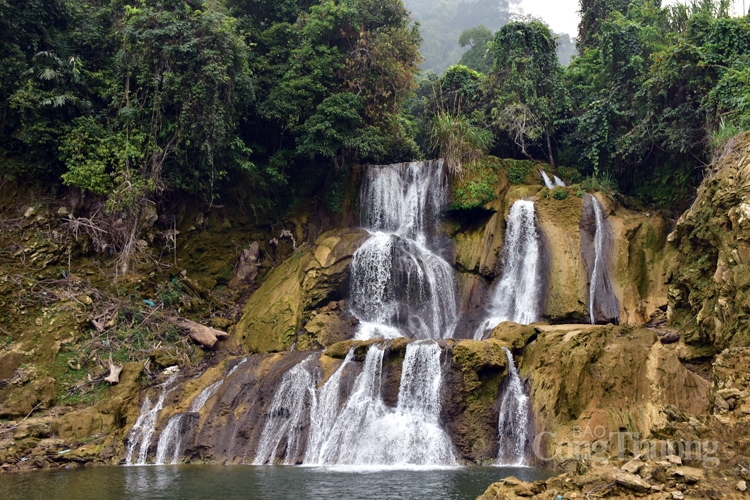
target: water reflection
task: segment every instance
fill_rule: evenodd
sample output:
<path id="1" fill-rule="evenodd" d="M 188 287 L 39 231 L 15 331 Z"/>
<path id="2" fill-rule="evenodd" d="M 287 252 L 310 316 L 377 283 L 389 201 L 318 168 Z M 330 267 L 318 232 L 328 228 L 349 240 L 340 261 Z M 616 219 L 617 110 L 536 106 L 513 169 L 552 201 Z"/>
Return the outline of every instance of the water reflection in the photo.
<path id="1" fill-rule="evenodd" d="M 313 467 L 237 466 L 219 466 L 193 465 L 188 466 L 110 467 L 95 467 L 58 471 L 40 471 L 22 474 L 11 474 L 0 476 L 0 498 L 10 500 L 18 499 L 63 500 L 84 499 L 178 499 L 193 500 L 217 498 L 227 499 L 278 500 L 305 498 L 311 500 L 359 499 L 363 500 L 390 499 L 431 500 L 437 498 L 448 500 L 473 500 L 493 482 L 510 475 L 529 481 L 549 477 L 547 472 L 532 468 L 459 468 L 443 470 L 382 470 L 376 471 L 317 468 Z"/>

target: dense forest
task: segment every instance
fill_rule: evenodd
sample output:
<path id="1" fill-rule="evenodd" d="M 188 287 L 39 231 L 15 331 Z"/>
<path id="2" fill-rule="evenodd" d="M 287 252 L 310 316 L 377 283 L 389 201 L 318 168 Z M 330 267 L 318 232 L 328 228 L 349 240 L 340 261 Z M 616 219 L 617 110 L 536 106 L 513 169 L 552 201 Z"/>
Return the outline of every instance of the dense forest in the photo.
<path id="1" fill-rule="evenodd" d="M 144 203 L 176 193 L 210 204 L 232 201 L 252 209 L 258 217 L 281 214 L 296 201 L 316 194 L 335 201 L 348 169 L 357 164 L 446 156 L 456 173 L 479 164 L 483 154 L 547 162 L 570 182 L 586 182 L 659 207 L 689 201 L 705 169 L 729 138 L 750 126 L 750 17 L 729 17 L 726 0 L 708 0 L 665 8 L 649 0 L 582 0 L 576 57 L 563 67 L 556 54 L 560 41 L 543 22 L 506 20 L 507 2 L 476 1 L 459 10 L 469 16 L 459 42 L 470 49 L 443 74 L 420 74 L 422 38 L 438 36 L 415 21 L 400 0 L 0 0 L 2 67 L 0 82 L 0 177 L 34 182 L 54 194 L 73 188 L 100 202 L 101 211 L 135 226 Z M 476 11 L 497 10 L 496 25 L 472 26 Z"/>

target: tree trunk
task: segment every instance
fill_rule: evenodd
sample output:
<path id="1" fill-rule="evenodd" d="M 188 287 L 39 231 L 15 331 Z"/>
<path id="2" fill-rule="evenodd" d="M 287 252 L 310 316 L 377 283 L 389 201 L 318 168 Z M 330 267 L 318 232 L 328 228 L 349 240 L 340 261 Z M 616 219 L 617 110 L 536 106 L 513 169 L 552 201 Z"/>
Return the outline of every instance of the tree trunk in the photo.
<path id="1" fill-rule="evenodd" d="M 549 157 L 550 165 L 554 170 L 555 168 L 555 164 L 552 149 L 550 137 L 549 133 L 546 133 L 546 141 L 548 152 Z"/>

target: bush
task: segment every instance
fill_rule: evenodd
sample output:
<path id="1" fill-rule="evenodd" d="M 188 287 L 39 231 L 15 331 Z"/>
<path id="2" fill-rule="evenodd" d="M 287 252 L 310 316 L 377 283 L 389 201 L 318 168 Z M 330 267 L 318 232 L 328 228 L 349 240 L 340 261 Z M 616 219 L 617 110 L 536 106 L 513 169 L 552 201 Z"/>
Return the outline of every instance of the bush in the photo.
<path id="1" fill-rule="evenodd" d="M 563 200 L 567 198 L 568 196 L 568 192 L 566 188 L 562 187 L 555 187 L 552 191 L 552 197 L 557 200 Z"/>
<path id="2" fill-rule="evenodd" d="M 530 174 L 532 170 L 532 166 L 530 162 L 522 161 L 517 161 L 510 166 L 508 170 L 508 174 L 509 180 L 511 184 L 522 184 L 526 181 L 526 177 Z"/>

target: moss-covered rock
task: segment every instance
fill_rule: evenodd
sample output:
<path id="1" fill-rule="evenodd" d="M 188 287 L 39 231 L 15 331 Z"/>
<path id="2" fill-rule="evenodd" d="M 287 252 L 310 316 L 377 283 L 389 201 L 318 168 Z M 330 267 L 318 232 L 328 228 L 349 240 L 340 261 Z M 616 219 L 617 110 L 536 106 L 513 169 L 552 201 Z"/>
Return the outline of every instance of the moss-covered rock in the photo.
<path id="1" fill-rule="evenodd" d="M 519 365 L 520 373 L 531 381 L 531 394 L 537 429 L 564 435 L 576 426 L 593 429 L 599 426 L 613 432 L 623 429 L 646 437 L 652 429 L 664 426 L 667 421 L 668 407 L 672 406 L 689 415 L 705 414 L 708 409 L 708 381 L 691 372 L 681 364 L 674 346 L 662 345 L 651 330 L 626 327 L 579 325 L 538 325 L 538 339 L 525 348 Z"/>
<path id="2" fill-rule="evenodd" d="M 713 346 L 717 352 L 727 347 L 750 346 L 750 131 L 731 140 L 724 153 L 712 167 L 698 191 L 698 196 L 692 206 L 679 219 L 674 230 L 669 236 L 669 245 L 677 254 L 674 264 L 670 267 L 669 318 L 675 326 L 682 325 L 684 329 L 683 337 L 693 346 Z"/>
<path id="3" fill-rule="evenodd" d="M 367 235 L 366 231 L 355 229 L 344 229 L 326 232 L 313 244 L 302 244 L 292 256 L 273 271 L 259 288 L 253 293 L 245 306 L 242 318 L 236 326 L 234 334 L 248 352 L 270 352 L 284 350 L 294 343 L 302 327 L 309 319 L 311 312 L 322 304 L 343 298 L 344 286 L 351 257 Z"/>

